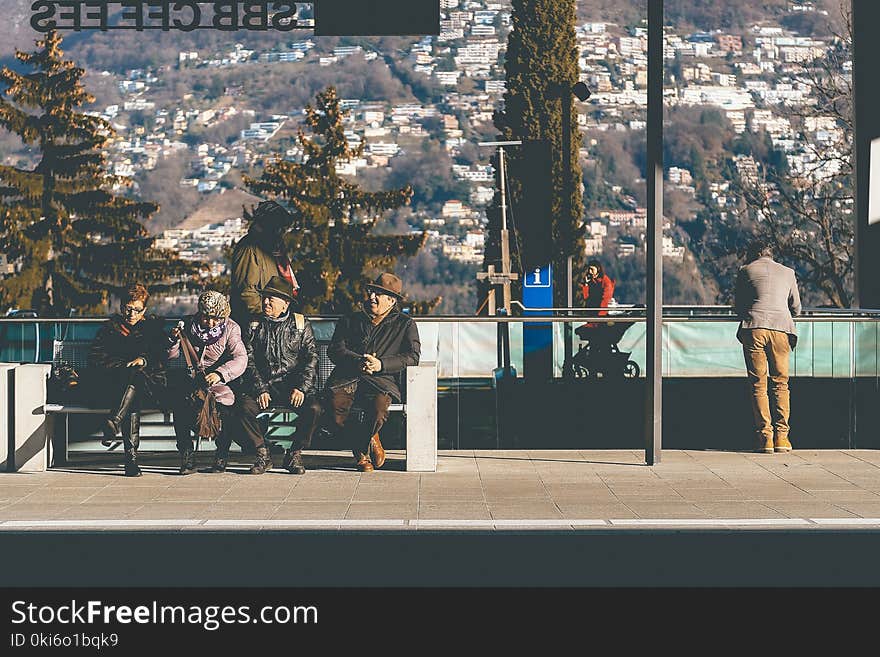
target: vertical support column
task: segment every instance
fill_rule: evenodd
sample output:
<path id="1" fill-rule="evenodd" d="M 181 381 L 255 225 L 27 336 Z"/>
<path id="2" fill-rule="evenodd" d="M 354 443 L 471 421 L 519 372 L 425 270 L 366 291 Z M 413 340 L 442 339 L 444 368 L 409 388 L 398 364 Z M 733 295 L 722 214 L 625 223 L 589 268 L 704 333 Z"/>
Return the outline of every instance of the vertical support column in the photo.
<path id="1" fill-rule="evenodd" d="M 418 366 L 406 368 L 406 415 L 406 471 L 435 472 L 437 465 L 437 362 L 423 361 Z"/>
<path id="2" fill-rule="evenodd" d="M 876 37 L 877 26 L 880 21 L 880 5 L 874 0 L 852 0 L 853 42 L 853 81 L 855 180 L 856 219 L 855 234 L 855 291 L 854 306 L 869 309 L 880 308 L 880 190 L 880 120 L 877 109 L 880 104 L 880 90 L 876 83 L 877 60 L 880 55 L 880 43 Z"/>
<path id="3" fill-rule="evenodd" d="M 571 359 L 573 355 L 573 326 L 571 322 L 564 322 L 563 327 L 564 363 L 568 363 Z M 573 267 L 572 256 L 567 257 L 567 271 L 566 275 L 567 289 L 566 303 L 568 308 L 573 308 Z M 566 314 L 571 315 L 571 311 L 567 311 Z"/>
<path id="4" fill-rule="evenodd" d="M 48 464 L 48 419 L 45 411 L 47 387 L 47 380 L 51 370 L 51 364 L 24 364 L 13 369 L 13 398 L 12 402 L 13 428 L 9 454 L 6 461 L 7 471 L 36 472 L 46 471 Z"/>
<path id="5" fill-rule="evenodd" d="M 645 444 L 645 459 L 649 466 L 661 461 L 662 435 L 662 242 L 663 206 L 663 0 L 648 0 L 648 98 L 647 121 L 647 179 L 648 193 L 646 283 L 647 328 L 646 345 Z"/>
<path id="6" fill-rule="evenodd" d="M 0 363 L 0 473 L 8 469 L 10 450 L 12 444 L 13 428 L 13 412 L 11 406 L 11 395 L 13 387 L 13 370 L 18 367 L 18 363 Z"/>

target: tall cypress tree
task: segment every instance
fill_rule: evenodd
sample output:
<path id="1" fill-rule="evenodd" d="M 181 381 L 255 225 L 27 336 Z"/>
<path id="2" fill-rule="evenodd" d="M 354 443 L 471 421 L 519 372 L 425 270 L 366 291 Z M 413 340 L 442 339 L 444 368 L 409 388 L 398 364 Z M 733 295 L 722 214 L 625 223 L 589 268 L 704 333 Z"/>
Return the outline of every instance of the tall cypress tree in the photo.
<path id="1" fill-rule="evenodd" d="M 513 269 L 529 271 L 548 262 L 553 264 L 555 305 L 564 305 L 566 298 L 566 265 L 568 256 L 572 256 L 575 272 L 584 267 L 584 230 L 582 221 L 581 172 L 578 157 L 581 138 L 573 108 L 572 86 L 578 82 L 577 48 L 575 34 L 575 0 L 513 0 L 512 31 L 509 36 L 506 59 L 506 87 L 503 110 L 495 114 L 494 123 L 503 140 L 523 140 L 524 146 L 506 149 L 507 184 L 511 201 L 507 227 L 511 230 Z M 498 193 L 487 211 L 490 233 L 485 253 L 485 265 L 494 264 L 500 271 L 500 247 L 498 236 L 501 225 L 500 197 Z M 569 116 L 569 143 L 564 143 L 563 116 Z M 564 168 L 566 158 L 571 163 L 567 174 Z M 480 297 L 485 298 L 486 286 L 482 284 Z M 495 160 L 496 177 L 500 168 Z M 562 149 L 568 149 L 568 159 Z"/>
<path id="2" fill-rule="evenodd" d="M 41 314 L 60 315 L 71 309 L 101 310 L 110 292 L 119 290 L 136 281 L 158 288 L 174 286 L 198 269 L 198 265 L 177 260 L 168 253 L 152 248 L 152 241 L 141 221 L 159 210 L 157 204 L 115 195 L 111 190 L 128 184 L 128 180 L 108 174 L 103 146 L 116 135 L 108 121 L 76 110 L 94 101 L 81 82 L 84 70 L 63 59 L 60 36 L 54 30 L 36 42 L 37 52 L 16 52 L 17 59 L 34 69 L 32 73 L 23 74 L 4 66 L 0 71 L 0 83 L 6 87 L 0 95 L 0 125 L 37 149 L 41 158 L 33 170 L 0 165 L 0 252 L 21 266 L 19 273 L 0 282 L 0 309 L 18 306 L 39 308 Z"/>
<path id="3" fill-rule="evenodd" d="M 300 285 L 300 301 L 305 312 L 349 312 L 360 303 L 366 278 L 382 270 L 391 270 L 399 256 L 413 256 L 425 243 L 428 234 L 388 235 L 373 235 L 372 231 L 384 212 L 407 204 L 412 196 L 412 187 L 370 193 L 337 174 L 335 164 L 362 156 L 364 144 L 351 149 L 344 136 L 343 115 L 335 88 L 329 87 L 316 96 L 316 106 L 307 105 L 305 122 L 314 135 L 299 131 L 298 141 L 304 152 L 301 163 L 279 158 L 267 165 L 259 178 L 244 177 L 245 183 L 253 193 L 286 200 L 299 214 L 296 229 L 285 235 Z M 429 303 L 417 304 L 417 311 L 425 312 L 433 306 Z"/>

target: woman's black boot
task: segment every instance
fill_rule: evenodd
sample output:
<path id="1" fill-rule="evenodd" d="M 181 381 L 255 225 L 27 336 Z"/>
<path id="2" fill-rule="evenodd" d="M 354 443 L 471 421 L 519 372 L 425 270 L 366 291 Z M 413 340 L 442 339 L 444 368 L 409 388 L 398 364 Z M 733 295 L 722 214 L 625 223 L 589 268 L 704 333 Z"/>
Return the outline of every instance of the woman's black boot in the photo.
<path id="1" fill-rule="evenodd" d="M 130 477 L 140 477 L 142 474 L 137 462 L 137 453 L 139 446 L 140 414 L 134 411 L 122 424 L 122 431 L 125 450 L 125 476 Z"/>
<path id="2" fill-rule="evenodd" d="M 125 389 L 116 411 L 111 413 L 106 419 L 103 428 L 104 439 L 101 444 L 109 447 L 120 433 L 123 422 L 123 418 L 127 415 L 136 397 L 136 388 L 129 384 Z"/>

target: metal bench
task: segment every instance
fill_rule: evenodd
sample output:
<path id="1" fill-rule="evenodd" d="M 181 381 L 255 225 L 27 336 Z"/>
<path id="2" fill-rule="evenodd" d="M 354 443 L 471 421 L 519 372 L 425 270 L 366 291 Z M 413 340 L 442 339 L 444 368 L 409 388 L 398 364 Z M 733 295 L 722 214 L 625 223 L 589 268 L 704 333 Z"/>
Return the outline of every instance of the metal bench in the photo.
<path id="1" fill-rule="evenodd" d="M 406 430 L 407 470 L 436 471 L 437 419 L 437 371 L 435 362 L 426 362 L 416 366 L 407 368 L 402 387 L 405 400 L 412 404 L 409 408 L 407 403 L 391 404 L 390 412 L 401 412 L 407 417 Z M 55 421 L 50 424 L 50 441 L 52 445 L 53 465 L 62 465 L 68 461 L 69 427 L 69 414 L 107 415 L 111 409 L 95 407 L 76 402 L 63 402 L 53 401 L 45 404 L 45 412 L 53 416 L 64 416 L 63 435 L 55 429 Z M 56 340 L 53 346 L 53 369 L 64 366 L 82 369 L 86 367 L 91 340 Z M 318 390 L 322 390 L 334 366 L 327 355 L 328 342 L 318 341 Z M 276 417 L 280 415 L 295 414 L 297 410 L 283 405 L 267 409 L 261 413 Z M 182 356 L 167 362 L 170 369 L 186 367 Z M 145 409 L 139 413 L 164 412 L 159 409 Z M 171 413 L 165 413 L 164 423 L 171 423 Z M 114 445 L 108 449 L 114 449 L 119 445 Z"/>

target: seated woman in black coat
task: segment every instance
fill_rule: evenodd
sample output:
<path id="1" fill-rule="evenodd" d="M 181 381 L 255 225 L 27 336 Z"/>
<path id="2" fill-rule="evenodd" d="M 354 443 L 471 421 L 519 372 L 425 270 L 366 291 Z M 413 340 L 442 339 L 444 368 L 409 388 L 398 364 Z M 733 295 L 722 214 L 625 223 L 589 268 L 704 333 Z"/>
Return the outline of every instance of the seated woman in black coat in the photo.
<path id="1" fill-rule="evenodd" d="M 111 412 L 103 426 L 105 441 L 112 441 L 121 431 L 125 449 L 125 476 L 141 476 L 137 461 L 137 450 L 139 446 L 139 408 L 149 405 L 164 407 L 166 380 L 165 363 L 168 340 L 163 330 L 163 321 L 155 316 L 146 317 L 146 305 L 150 294 L 142 284 L 133 284 L 122 299 L 122 315 L 115 314 L 103 325 L 91 347 L 88 360 L 94 400 L 101 405 L 111 403 Z"/>

